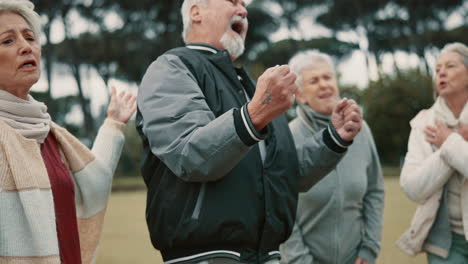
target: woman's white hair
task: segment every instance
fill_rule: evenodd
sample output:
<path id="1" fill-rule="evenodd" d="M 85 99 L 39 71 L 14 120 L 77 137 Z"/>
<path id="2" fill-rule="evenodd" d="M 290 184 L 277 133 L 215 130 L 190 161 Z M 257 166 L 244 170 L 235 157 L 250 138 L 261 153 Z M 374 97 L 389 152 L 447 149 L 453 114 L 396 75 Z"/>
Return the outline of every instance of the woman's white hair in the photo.
<path id="1" fill-rule="evenodd" d="M 41 21 L 40 17 L 34 10 L 34 4 L 28 0 L 0 0 L 0 14 L 7 13 L 14 13 L 20 15 L 28 24 L 35 35 L 37 40 L 39 38 L 41 30 Z"/>
<path id="2" fill-rule="evenodd" d="M 468 47 L 465 45 L 461 43 L 457 42 L 453 43 L 450 43 L 445 45 L 443 49 L 441 50 L 440 54 L 448 52 L 454 52 L 460 55 L 465 66 L 468 70 Z"/>
<path id="3" fill-rule="evenodd" d="M 184 1 L 181 8 L 181 12 L 183 23 L 183 28 L 182 37 L 185 43 L 187 43 L 186 39 L 187 37 L 188 32 L 189 33 L 192 22 L 192 20 L 190 16 L 190 10 L 192 6 L 197 4 L 205 6 L 207 5 L 209 0 L 184 0 Z"/>
<path id="4" fill-rule="evenodd" d="M 334 78 L 336 78 L 336 73 L 333 61 L 330 56 L 324 53 L 320 52 L 316 50 L 305 50 L 307 51 L 302 51 L 293 56 L 290 60 L 289 63 L 290 70 L 296 74 L 297 77 L 296 82 L 301 92 L 302 90 L 302 70 L 309 68 L 314 67 L 317 63 L 322 62 L 327 64 L 332 72 Z"/>

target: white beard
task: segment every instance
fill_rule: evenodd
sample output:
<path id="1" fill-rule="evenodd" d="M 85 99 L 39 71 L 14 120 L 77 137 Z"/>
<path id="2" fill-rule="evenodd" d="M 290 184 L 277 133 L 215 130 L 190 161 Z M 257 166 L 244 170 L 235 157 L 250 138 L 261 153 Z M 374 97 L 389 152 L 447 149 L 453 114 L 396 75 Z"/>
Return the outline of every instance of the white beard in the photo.
<path id="1" fill-rule="evenodd" d="M 237 58 L 243 54 L 245 48 L 244 44 L 244 40 L 242 38 L 239 34 L 229 34 L 229 32 L 225 32 L 222 37 L 221 36 L 220 42 L 223 46 L 229 53 L 232 57 Z"/>

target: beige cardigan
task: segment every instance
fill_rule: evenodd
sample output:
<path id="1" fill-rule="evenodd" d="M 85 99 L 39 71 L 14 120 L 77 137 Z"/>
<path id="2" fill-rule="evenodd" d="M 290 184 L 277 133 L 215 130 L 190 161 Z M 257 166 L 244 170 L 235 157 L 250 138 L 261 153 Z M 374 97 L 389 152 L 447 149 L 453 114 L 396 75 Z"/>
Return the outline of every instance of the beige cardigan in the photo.
<path id="1" fill-rule="evenodd" d="M 423 251 L 427 251 L 442 256 L 447 256 L 448 252 L 445 250 L 425 242 L 431 228 L 436 218 L 436 214 L 439 207 L 442 194 L 443 187 L 453 174 L 454 169 L 463 176 L 463 180 L 461 192 L 461 200 L 463 220 L 463 224 L 465 235 L 468 241 L 468 167 L 466 163 L 468 160 L 468 144 L 458 133 L 452 133 L 437 151 L 433 151 L 431 146 L 425 139 L 423 131 L 425 126 L 430 125 L 434 126 L 434 111 L 431 107 L 430 109 L 421 111 L 410 123 L 412 128 L 408 144 L 408 152 L 405 159 L 405 163 L 401 172 L 400 181 L 401 186 L 408 197 L 419 204 L 411 223 L 410 227 L 396 243 L 399 248 L 408 254 L 415 255 Z"/>
<path id="2" fill-rule="evenodd" d="M 55 263 L 60 263 L 59 251 L 57 238 L 53 200 L 49 178 L 41 154 L 39 146 L 35 140 L 25 138 L 0 120 L 0 263 L 4 264 Z M 69 168 L 75 185 L 75 194 L 82 259 L 83 263 L 93 263 L 101 231 L 105 211 L 111 188 L 112 177 L 122 150 L 124 139 L 123 131 L 125 124 L 110 119 L 106 119 L 97 136 L 91 151 L 66 130 L 53 123 L 50 131 L 57 139 L 62 157 Z"/>

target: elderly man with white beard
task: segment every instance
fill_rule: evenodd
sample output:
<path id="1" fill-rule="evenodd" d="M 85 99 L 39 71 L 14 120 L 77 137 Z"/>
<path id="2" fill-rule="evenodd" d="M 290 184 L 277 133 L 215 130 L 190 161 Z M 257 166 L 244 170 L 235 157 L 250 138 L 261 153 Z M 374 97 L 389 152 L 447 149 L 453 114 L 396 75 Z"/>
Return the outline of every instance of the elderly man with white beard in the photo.
<path id="1" fill-rule="evenodd" d="M 148 188 L 146 218 L 152 243 L 161 253 L 165 263 L 237 263 L 279 264 L 279 245 L 287 239 L 294 224 L 298 192 L 306 191 L 331 170 L 343 156 L 361 128 L 361 114 L 355 102 L 347 99 L 341 100 L 333 111 L 331 123 L 311 140 L 295 146 L 284 112 L 292 106 L 297 88 L 295 82 L 296 78 L 287 65 L 270 67 L 260 77 L 255 85 L 243 69 L 234 67 L 233 61 L 243 53 L 248 24 L 245 3 L 241 0 L 184 0 L 181 10 L 184 26 L 183 36 L 186 46 L 173 49 L 165 53 L 150 65 L 142 80 L 137 100 L 137 128 L 143 141 L 142 175 Z"/>

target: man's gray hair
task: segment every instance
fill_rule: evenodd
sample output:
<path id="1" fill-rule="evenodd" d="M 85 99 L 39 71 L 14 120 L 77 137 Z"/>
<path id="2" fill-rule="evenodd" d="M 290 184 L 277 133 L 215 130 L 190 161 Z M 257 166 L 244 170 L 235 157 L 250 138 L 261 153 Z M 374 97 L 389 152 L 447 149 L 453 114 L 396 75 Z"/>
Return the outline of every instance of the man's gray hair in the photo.
<path id="1" fill-rule="evenodd" d="M 192 20 L 190 16 L 190 9 L 191 9 L 193 5 L 199 4 L 205 6 L 207 5 L 209 0 L 184 0 L 184 1 L 181 8 L 181 12 L 183 23 L 183 29 L 182 36 L 184 43 L 187 43 L 187 34 L 189 33 L 192 22 Z"/>
<path id="2" fill-rule="evenodd" d="M 445 45 L 443 49 L 441 50 L 440 54 L 448 52 L 454 52 L 460 55 L 465 66 L 468 70 L 468 47 L 465 45 L 461 43 L 457 42 L 453 43 L 450 43 Z"/>
<path id="3" fill-rule="evenodd" d="M 334 65 L 332 58 L 328 55 L 317 50 L 305 50 L 307 51 L 302 51 L 298 53 L 291 58 L 289 62 L 289 66 L 292 72 L 293 72 L 297 75 L 296 83 L 302 92 L 302 74 L 301 74 L 304 69 L 310 68 L 320 62 L 326 63 L 329 67 L 332 72 L 334 78 L 336 78 L 336 73 Z"/>
<path id="4" fill-rule="evenodd" d="M 28 0 L 0 0 L 0 14 L 9 13 L 14 13 L 20 15 L 27 23 L 31 28 L 36 37 L 37 42 L 41 32 L 41 21 L 40 17 L 34 10 L 34 4 Z"/>

